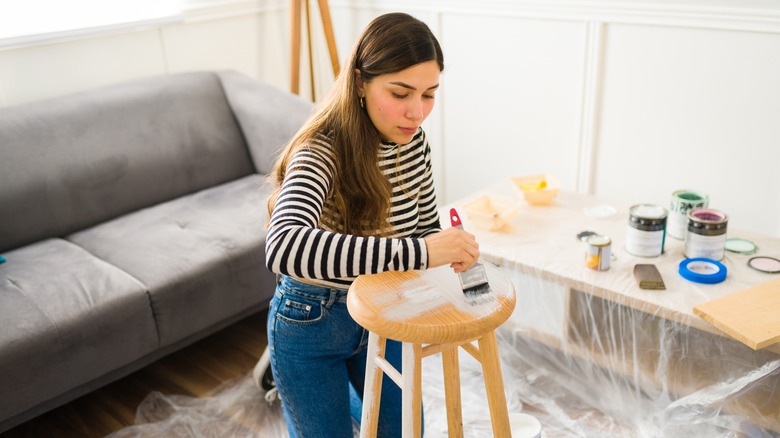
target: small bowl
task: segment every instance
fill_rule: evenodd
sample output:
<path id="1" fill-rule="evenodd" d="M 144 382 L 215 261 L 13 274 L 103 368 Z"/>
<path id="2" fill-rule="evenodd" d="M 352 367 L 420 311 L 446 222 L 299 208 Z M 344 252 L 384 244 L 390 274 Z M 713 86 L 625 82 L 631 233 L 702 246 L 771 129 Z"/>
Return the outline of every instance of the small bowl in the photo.
<path id="1" fill-rule="evenodd" d="M 464 205 L 463 208 L 470 222 L 480 228 L 492 231 L 498 230 L 508 225 L 517 215 L 519 211 L 519 207 L 518 202 L 513 199 L 492 195 L 487 195 L 476 199 Z"/>
<path id="2" fill-rule="evenodd" d="M 547 187 L 547 188 L 539 190 L 531 191 L 523 191 L 524 198 L 528 204 L 537 206 L 550 205 L 557 196 L 558 192 L 558 188 L 551 188 Z"/>
<path id="3" fill-rule="evenodd" d="M 550 205 L 557 196 L 559 191 L 558 186 L 543 174 L 533 175 L 521 177 L 515 177 L 511 179 L 514 183 L 523 194 L 525 201 L 530 205 Z"/>

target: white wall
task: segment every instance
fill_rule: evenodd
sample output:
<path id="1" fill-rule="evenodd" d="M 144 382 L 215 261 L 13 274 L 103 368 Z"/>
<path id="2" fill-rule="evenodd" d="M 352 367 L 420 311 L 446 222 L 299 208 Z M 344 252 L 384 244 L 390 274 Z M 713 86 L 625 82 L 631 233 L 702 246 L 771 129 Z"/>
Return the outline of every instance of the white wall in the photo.
<path id="1" fill-rule="evenodd" d="M 343 63 L 355 37 L 369 20 L 380 13 L 395 10 L 407 11 L 427 22 L 442 41 L 446 66 L 436 110 L 425 124 L 432 142 L 441 202 L 452 201 L 505 177 L 542 172 L 555 177 L 564 189 L 594 194 L 623 203 L 650 202 L 667 205 L 672 191 L 687 187 L 709 193 L 712 207 L 730 214 L 730 228 L 780 236 L 780 177 L 775 169 L 780 161 L 780 19 L 780 4 L 770 0 L 744 0 L 736 8 L 730 0 L 645 1 L 526 1 L 344 0 L 330 2 L 340 59 Z M 19 46 L 0 47 L 0 106 L 9 106 L 149 75 L 204 69 L 234 69 L 286 89 L 289 85 L 289 31 L 288 2 L 281 0 L 201 1 L 178 22 L 111 30 L 97 34 Z M 317 15 L 312 27 L 316 54 L 315 94 L 321 97 L 333 79 Z M 311 92 L 304 72 L 300 92 L 307 97 Z M 304 56 L 303 72 L 309 68 Z"/>
<path id="2" fill-rule="evenodd" d="M 235 1 L 218 3 L 201 1 L 202 6 L 188 10 L 180 20 L 161 24 L 110 27 L 99 31 L 57 39 L 36 41 L 9 46 L 0 45 L 0 106 L 8 106 L 60 95 L 146 76 L 207 69 L 234 69 L 252 76 L 282 84 L 288 75 L 281 70 L 289 63 L 279 61 L 279 57 L 288 56 L 286 42 L 288 27 L 287 9 L 277 2 Z"/>
<path id="3" fill-rule="evenodd" d="M 593 187 L 595 192 L 626 200 L 641 198 L 657 201 L 664 200 L 674 189 L 697 188 L 709 194 L 712 206 L 730 214 L 730 227 L 756 229 L 780 236 L 780 174 L 777 169 L 780 158 L 780 33 L 744 32 L 652 26 L 610 25 L 606 33 L 599 133 L 596 155 L 593 160 Z"/>

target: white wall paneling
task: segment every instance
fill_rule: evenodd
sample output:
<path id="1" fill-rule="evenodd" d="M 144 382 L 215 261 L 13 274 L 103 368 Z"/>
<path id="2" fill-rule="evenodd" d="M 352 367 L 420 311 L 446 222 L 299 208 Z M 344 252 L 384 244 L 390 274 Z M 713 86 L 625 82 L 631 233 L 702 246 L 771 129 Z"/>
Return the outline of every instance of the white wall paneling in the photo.
<path id="1" fill-rule="evenodd" d="M 282 88 L 288 88 L 287 73 L 281 74 L 285 82 L 280 82 L 273 69 L 283 69 L 287 64 L 272 58 L 279 54 L 267 49 L 271 42 L 288 47 L 288 26 L 287 9 L 282 7 L 279 2 L 240 0 L 237 1 L 205 2 L 188 10 L 175 20 L 156 20 L 135 25 L 68 33 L 61 38 L 27 38 L 16 44 L 0 44 L 0 103 L 4 106 L 14 105 L 147 76 L 183 71 L 234 69 L 268 81 Z M 278 34 L 279 15 L 284 17 L 284 36 Z"/>
<path id="2" fill-rule="evenodd" d="M 600 111 L 601 83 L 603 60 L 603 38 L 605 26 L 602 22 L 587 22 L 584 55 L 582 85 L 583 83 L 581 112 L 579 119 L 579 130 L 580 134 L 579 141 L 577 190 L 582 193 L 593 193 L 594 187 L 593 162 L 596 157 L 598 136 L 597 128 Z"/>
<path id="3" fill-rule="evenodd" d="M 759 230 L 780 236 L 780 173 L 776 171 L 780 158 L 780 69 L 780 34 L 650 26 L 610 25 L 606 36 L 601 117 L 599 125 L 599 154 L 594 162 L 595 190 L 598 194 L 628 202 L 650 202 L 666 204 L 675 189 L 698 189 L 710 195 L 710 206 L 730 214 L 730 227 Z"/>
<path id="4" fill-rule="evenodd" d="M 54 96 L 101 86 L 145 76 L 163 74 L 166 70 L 159 29 L 140 30 L 93 38 L 73 39 L 67 41 L 36 45 L 17 49 L 0 51 L 0 82 L 4 91 L 6 105 L 13 105 Z"/>
<path id="5" fill-rule="evenodd" d="M 445 197 L 455 200 L 501 178 L 538 173 L 549 173 L 565 188 L 576 188 L 579 164 L 580 116 L 582 111 L 586 26 L 583 22 L 456 14 L 442 14 L 442 35 L 447 69 L 443 83 L 445 164 Z"/>
<path id="6" fill-rule="evenodd" d="M 167 26 L 161 30 L 165 40 L 165 52 L 168 58 L 169 73 L 176 73 L 184 71 L 207 70 L 218 66 L 222 69 L 232 69 L 254 77 L 260 77 L 262 63 L 259 43 L 262 39 L 260 21 L 256 15 L 244 15 L 233 17 Z"/>

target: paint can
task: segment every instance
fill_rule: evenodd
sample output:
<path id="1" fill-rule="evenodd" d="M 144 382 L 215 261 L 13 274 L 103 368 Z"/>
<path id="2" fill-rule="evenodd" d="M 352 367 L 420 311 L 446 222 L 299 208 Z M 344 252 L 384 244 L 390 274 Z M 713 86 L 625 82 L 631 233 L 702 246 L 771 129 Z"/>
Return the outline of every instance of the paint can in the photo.
<path id="1" fill-rule="evenodd" d="M 597 271 L 605 271 L 610 268 L 611 254 L 611 239 L 607 236 L 594 234 L 587 237 L 586 241 L 587 247 L 585 261 L 586 266 Z"/>
<path id="2" fill-rule="evenodd" d="M 692 210 L 688 212 L 688 221 L 687 232 L 685 238 L 685 246 L 684 253 L 687 258 L 706 258 L 718 261 L 723 259 L 725 248 L 728 219 L 727 215 L 719 211 L 705 208 L 701 208 Z"/>
<path id="3" fill-rule="evenodd" d="M 689 190 L 676 190 L 672 195 L 668 220 L 668 235 L 674 238 L 684 240 L 687 230 L 688 222 L 688 212 L 694 209 L 701 208 L 707 208 L 709 199 L 707 195 L 700 192 Z"/>
<path id="4" fill-rule="evenodd" d="M 664 250 L 667 217 L 668 213 L 666 209 L 657 205 L 649 204 L 638 204 L 631 207 L 629 213 L 629 218 L 626 242 L 626 250 L 633 255 L 643 257 L 653 257 L 661 255 Z"/>

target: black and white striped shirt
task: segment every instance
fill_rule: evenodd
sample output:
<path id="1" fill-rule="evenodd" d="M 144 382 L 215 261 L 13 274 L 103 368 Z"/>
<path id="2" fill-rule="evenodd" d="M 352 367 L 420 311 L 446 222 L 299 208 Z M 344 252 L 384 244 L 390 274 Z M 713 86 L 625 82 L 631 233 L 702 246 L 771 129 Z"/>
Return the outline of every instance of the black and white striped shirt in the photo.
<path id="1" fill-rule="evenodd" d="M 316 279 L 318 283 L 346 290 L 358 275 L 394 270 L 399 271 L 425 269 L 427 265 L 427 249 L 423 238 L 440 230 L 431 167 L 431 152 L 424 133 L 420 128 L 411 142 L 405 145 L 382 143 L 378 148 L 378 163 L 383 174 L 387 176 L 392 186 L 391 210 L 388 219 L 392 230 L 383 237 L 362 237 L 335 232 L 333 225 L 335 210 L 330 194 L 334 176 L 334 160 L 330 140 L 323 135 L 296 153 L 289 163 L 286 175 L 272 213 L 266 244 L 266 264 L 273 272 L 305 279 Z"/>

